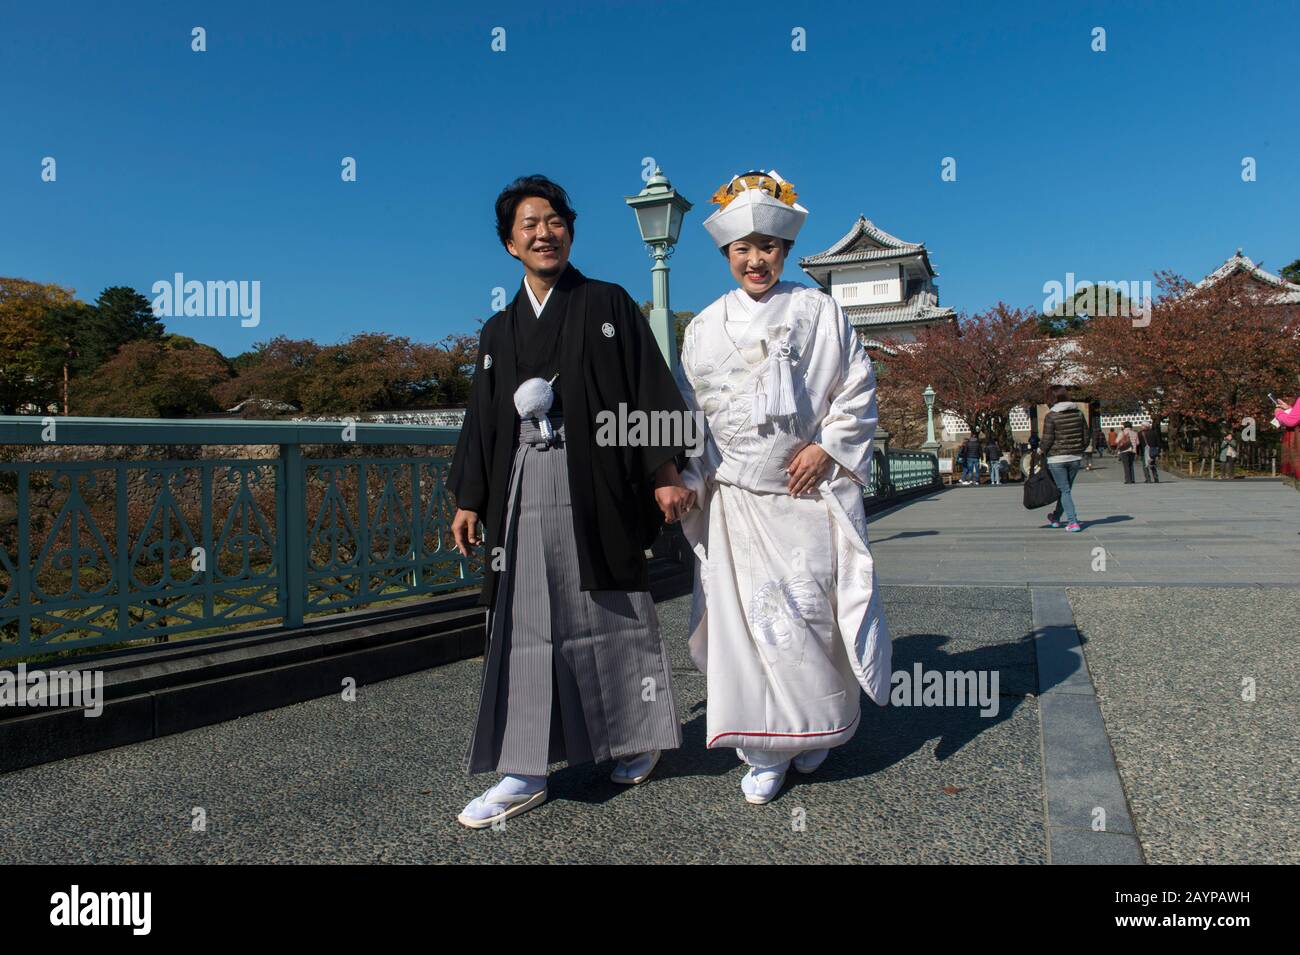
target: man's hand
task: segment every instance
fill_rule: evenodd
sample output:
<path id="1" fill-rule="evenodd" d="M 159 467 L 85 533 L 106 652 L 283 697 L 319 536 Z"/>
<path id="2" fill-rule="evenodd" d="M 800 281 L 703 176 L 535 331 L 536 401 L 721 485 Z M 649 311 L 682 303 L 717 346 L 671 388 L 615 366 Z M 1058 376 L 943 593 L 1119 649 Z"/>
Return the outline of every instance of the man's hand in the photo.
<path id="1" fill-rule="evenodd" d="M 480 526 L 477 513 L 469 510 L 457 509 L 451 525 L 455 545 L 462 556 L 470 557 L 469 549 L 481 543 Z"/>
<path id="2" fill-rule="evenodd" d="M 824 477 L 833 461 L 830 455 L 818 445 L 809 442 L 792 459 L 787 469 L 789 475 L 788 490 L 791 495 L 796 496 L 813 491 Z"/>
<path id="3" fill-rule="evenodd" d="M 676 522 L 695 505 L 695 493 L 686 488 L 673 461 L 669 461 L 661 465 L 654 475 L 655 499 L 664 516 L 665 522 L 671 524 Z"/>
<path id="4" fill-rule="evenodd" d="M 655 493 L 656 502 L 664 515 L 665 522 L 671 524 L 676 522 L 690 510 L 695 505 L 695 493 L 684 487 L 670 486 L 656 488 Z"/>

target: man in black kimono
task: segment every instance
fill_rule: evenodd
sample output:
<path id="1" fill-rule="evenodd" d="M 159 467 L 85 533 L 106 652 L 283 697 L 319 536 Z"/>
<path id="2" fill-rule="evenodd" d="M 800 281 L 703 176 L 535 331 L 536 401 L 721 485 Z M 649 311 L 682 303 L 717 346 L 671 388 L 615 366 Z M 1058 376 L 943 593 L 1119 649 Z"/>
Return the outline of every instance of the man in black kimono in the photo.
<path id="1" fill-rule="evenodd" d="M 464 424 L 447 484 L 458 504 L 452 528 L 458 550 L 467 557 L 482 529 L 487 548 L 480 604 L 486 606 L 488 640 L 478 717 L 467 757 L 469 772 L 497 771 L 504 778 L 465 807 L 458 820 L 470 828 L 484 828 L 544 802 L 548 763 L 617 760 L 613 781 L 632 784 L 648 779 L 662 751 L 681 743 L 668 659 L 648 586 L 645 553 L 664 521 L 677 521 L 693 502 L 679 475 L 685 445 L 596 441 L 598 413 L 688 413 L 647 322 L 626 290 L 585 277 L 568 262 L 575 217 L 563 188 L 538 175 L 508 185 L 496 202 L 499 239 L 524 268 L 524 280 L 512 303 L 485 323 Z"/>

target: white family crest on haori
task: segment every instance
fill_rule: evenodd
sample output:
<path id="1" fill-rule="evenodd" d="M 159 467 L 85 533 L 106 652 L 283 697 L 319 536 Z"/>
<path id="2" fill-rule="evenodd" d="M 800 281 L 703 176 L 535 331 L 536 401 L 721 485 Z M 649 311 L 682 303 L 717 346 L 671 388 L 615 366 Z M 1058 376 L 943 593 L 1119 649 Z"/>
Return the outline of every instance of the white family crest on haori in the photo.
<path id="1" fill-rule="evenodd" d="M 553 428 L 546 414 L 553 405 L 554 394 L 550 384 L 544 378 L 529 378 L 519 385 L 514 394 L 514 402 L 517 411 L 521 417 L 531 417 L 537 420 L 544 437 L 549 441 L 553 435 Z"/>
<path id="2" fill-rule="evenodd" d="M 602 333 L 608 338 L 614 337 L 615 333 L 615 327 L 610 323 L 607 322 L 602 325 Z"/>
<path id="3" fill-rule="evenodd" d="M 491 368 L 493 362 L 492 358 L 490 354 L 485 354 L 483 361 L 483 368 L 486 370 Z"/>

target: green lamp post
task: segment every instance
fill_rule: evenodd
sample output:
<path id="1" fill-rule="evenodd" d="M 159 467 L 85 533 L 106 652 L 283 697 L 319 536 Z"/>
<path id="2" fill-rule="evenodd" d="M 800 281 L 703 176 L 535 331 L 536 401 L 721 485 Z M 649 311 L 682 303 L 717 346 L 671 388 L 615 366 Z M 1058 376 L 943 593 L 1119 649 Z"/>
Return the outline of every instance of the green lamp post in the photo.
<path id="1" fill-rule="evenodd" d="M 652 309 L 648 321 L 671 371 L 676 371 L 677 355 L 673 316 L 669 306 L 669 288 L 667 259 L 672 255 L 679 235 L 684 215 L 693 205 L 676 191 L 657 166 L 653 175 L 639 194 L 624 199 L 635 212 L 641 236 L 654 262 L 652 269 Z"/>

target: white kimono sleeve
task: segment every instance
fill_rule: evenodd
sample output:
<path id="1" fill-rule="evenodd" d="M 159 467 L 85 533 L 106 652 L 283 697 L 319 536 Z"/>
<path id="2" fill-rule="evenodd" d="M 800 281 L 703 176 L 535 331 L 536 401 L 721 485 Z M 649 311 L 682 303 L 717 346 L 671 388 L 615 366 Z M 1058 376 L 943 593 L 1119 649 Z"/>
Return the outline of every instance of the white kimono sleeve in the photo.
<path id="1" fill-rule="evenodd" d="M 864 487 L 869 486 L 873 439 L 878 425 L 875 375 L 871 359 L 837 301 L 830 299 L 833 315 L 822 314 L 818 319 L 835 323 L 834 338 L 838 343 L 840 367 L 829 408 L 812 441 L 824 449 L 839 466 L 840 470 Z"/>
<path id="2" fill-rule="evenodd" d="M 686 467 L 681 476 L 686 487 L 695 493 L 698 503 L 702 506 L 706 499 L 708 482 L 716 470 L 720 457 L 712 441 L 707 422 L 697 400 L 694 385 L 694 361 L 695 329 L 689 325 L 684 333 L 681 353 L 676 372 L 676 382 L 693 422 L 694 447 L 689 447 L 688 451 L 699 449 L 700 453 L 692 455 L 688 453 Z"/>

